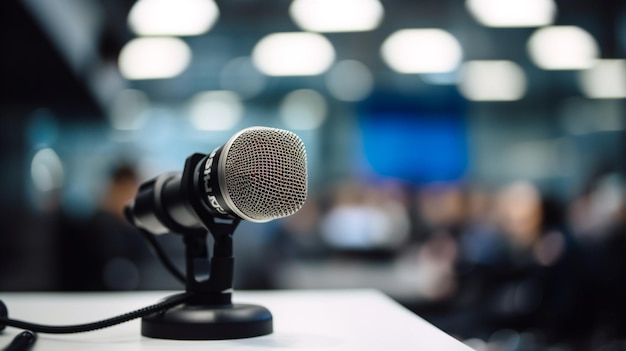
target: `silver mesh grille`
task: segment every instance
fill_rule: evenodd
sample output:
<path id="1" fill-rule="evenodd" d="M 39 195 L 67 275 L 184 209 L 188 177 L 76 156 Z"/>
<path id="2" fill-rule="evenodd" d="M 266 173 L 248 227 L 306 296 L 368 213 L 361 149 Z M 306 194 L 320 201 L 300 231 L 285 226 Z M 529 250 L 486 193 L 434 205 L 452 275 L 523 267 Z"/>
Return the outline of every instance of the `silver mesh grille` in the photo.
<path id="1" fill-rule="evenodd" d="M 251 221 L 263 222 L 291 215 L 298 211 L 304 203 L 307 195 L 307 183 L 306 152 L 303 143 L 299 137 L 291 132 L 279 129 L 262 127 L 253 127 L 242 131 L 231 139 L 225 148 L 227 152 L 224 171 L 225 176 L 226 193 L 237 210 Z"/>

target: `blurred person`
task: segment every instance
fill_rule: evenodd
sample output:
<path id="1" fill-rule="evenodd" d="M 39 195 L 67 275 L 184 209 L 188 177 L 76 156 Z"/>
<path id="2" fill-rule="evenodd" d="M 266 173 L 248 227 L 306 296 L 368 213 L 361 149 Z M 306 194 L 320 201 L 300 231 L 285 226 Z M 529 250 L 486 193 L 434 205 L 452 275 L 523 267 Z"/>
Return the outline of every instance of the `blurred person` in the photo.
<path id="1" fill-rule="evenodd" d="M 461 226 L 464 220 L 465 212 L 465 198 L 463 189 L 460 185 L 454 184 L 435 183 L 423 187 L 418 193 L 418 209 L 422 219 L 428 228 L 435 231 L 443 229 L 453 231 L 457 231 Z"/>
<path id="2" fill-rule="evenodd" d="M 416 210 L 422 224 L 422 232 L 421 236 L 425 241 L 416 246 L 421 257 L 421 266 L 427 264 L 437 268 L 438 274 L 434 275 L 425 291 L 431 290 L 431 294 L 427 295 L 427 303 L 434 302 L 438 304 L 435 309 L 444 310 L 450 308 L 461 295 L 466 294 L 469 286 L 465 284 L 464 291 L 457 291 L 463 271 L 459 271 L 459 261 L 465 260 L 476 261 L 489 261 L 491 256 L 495 256 L 494 231 L 492 221 L 487 214 L 490 208 L 488 196 L 466 185 L 437 183 L 423 187 L 418 193 Z M 429 310 L 433 310 L 434 306 L 428 306 Z"/>
<path id="3" fill-rule="evenodd" d="M 574 234 L 581 240 L 589 243 L 602 241 L 610 231 L 610 228 L 619 220 L 621 208 L 622 208 L 625 189 L 623 177 L 619 174 L 614 172 L 608 172 L 594 177 L 580 196 L 572 202 L 568 213 Z"/>
<path id="4" fill-rule="evenodd" d="M 413 289 L 404 289 L 409 293 L 404 293 L 401 297 L 403 303 L 409 305 L 418 304 L 422 306 L 442 302 L 447 304 L 447 299 L 456 292 L 457 284 L 454 265 L 458 257 L 458 245 L 456 240 L 449 232 L 440 231 L 433 234 L 429 240 L 419 245 L 414 245 L 407 249 L 398 256 L 394 266 L 394 272 L 399 280 L 411 285 Z"/>
<path id="5" fill-rule="evenodd" d="M 59 229 L 61 239 L 59 246 L 61 269 L 61 290 L 130 290 L 139 288 L 141 279 L 140 274 L 142 263 L 149 255 L 147 247 L 134 227 L 127 223 L 123 214 L 123 209 L 127 202 L 134 198 L 139 184 L 138 176 L 134 168 L 128 165 L 120 165 L 113 170 L 103 196 L 95 213 L 86 220 L 74 220 L 64 216 Z"/>
<path id="6" fill-rule="evenodd" d="M 430 293 L 404 304 L 409 308 L 446 331 L 468 337 L 482 336 L 482 325 L 476 322 L 481 314 L 478 302 L 483 293 L 485 280 L 474 266 L 490 265 L 501 256 L 501 241 L 495 227 L 492 196 L 470 185 L 436 183 L 425 186 L 417 192 L 415 212 L 419 225 L 420 239 L 412 251 L 420 258 L 412 268 L 413 274 L 417 275 L 427 267 L 432 267 L 429 281 L 424 281 L 421 291 Z"/>
<path id="7" fill-rule="evenodd" d="M 514 182 L 500 189 L 493 198 L 472 198 L 471 191 L 465 197 L 465 215 L 459 241 L 457 260 L 455 264 L 456 291 L 434 309 L 427 305 L 417 312 L 426 311 L 425 318 L 448 332 L 464 337 L 478 337 L 486 340 L 495 332 L 502 329 L 511 329 L 516 331 L 537 333 L 551 342 L 567 339 L 589 326 L 581 320 L 581 301 L 579 275 L 581 271 L 578 252 L 565 227 L 561 206 L 544 195 L 530 182 Z M 479 238 L 476 248 L 467 241 Z"/>
<path id="8" fill-rule="evenodd" d="M 59 289 L 59 281 L 60 273 L 59 256 L 55 249 L 58 241 L 57 233 L 52 229 L 58 224 L 58 214 L 61 208 L 61 196 L 62 188 L 58 187 L 45 191 L 38 191 L 34 188 L 31 195 L 33 208 L 26 208 L 17 204 L 2 207 L 0 217 L 2 228 L 0 232 L 0 291 L 45 291 Z"/>
<path id="9" fill-rule="evenodd" d="M 580 255 L 565 226 L 561 206 L 549 198 L 543 196 L 533 184 L 528 182 L 514 182 L 501 190 L 498 195 L 496 205 L 497 225 L 507 244 L 506 248 L 507 256 L 492 267 L 487 305 L 489 313 L 488 319 L 496 328 L 508 327 L 519 331 L 538 330 L 548 338 L 555 341 L 579 337 L 578 333 L 588 328 L 584 323 L 585 313 L 580 307 L 582 283 L 579 278 L 581 272 Z"/>
<path id="10" fill-rule="evenodd" d="M 414 295 L 405 301 L 408 306 L 415 303 L 419 305 L 430 304 L 434 302 L 444 302 L 455 292 L 456 284 L 454 265 L 458 257 L 458 234 L 462 226 L 465 213 L 464 193 L 461 185 L 452 183 L 431 183 L 423 186 L 414 193 L 415 206 L 412 208 L 415 224 L 412 243 L 402 251 L 397 260 L 397 268 L 406 271 L 405 275 L 411 275 L 415 285 Z"/>
<path id="11" fill-rule="evenodd" d="M 504 253 L 505 239 L 499 234 L 498 229 L 496 211 L 496 200 L 492 193 L 476 186 L 471 186 L 467 188 L 466 199 L 466 208 L 463 228 L 459 240 L 461 260 L 470 264 L 490 264 L 501 260 Z"/>
<path id="12" fill-rule="evenodd" d="M 616 172 L 605 170 L 596 173 L 591 179 L 580 196 L 573 201 L 569 209 L 569 219 L 572 225 L 576 238 L 582 247 L 585 270 L 582 278 L 585 282 L 584 292 L 591 310 L 589 318 L 593 320 L 596 332 L 602 334 L 606 338 L 626 338 L 626 206 L 626 189 L 624 177 Z"/>

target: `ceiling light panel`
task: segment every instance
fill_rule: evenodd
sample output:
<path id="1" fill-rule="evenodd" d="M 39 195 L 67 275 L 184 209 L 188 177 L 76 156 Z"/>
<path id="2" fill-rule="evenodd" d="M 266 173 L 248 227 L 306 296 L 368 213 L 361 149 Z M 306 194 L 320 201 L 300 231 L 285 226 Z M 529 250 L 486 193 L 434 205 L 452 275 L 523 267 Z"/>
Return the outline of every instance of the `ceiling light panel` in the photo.
<path id="1" fill-rule="evenodd" d="M 119 58 L 119 66 L 121 75 L 130 80 L 172 78 L 183 72 L 187 67 L 191 60 L 191 51 L 185 42 L 177 38 L 169 38 L 165 37 L 159 38 L 138 38 L 130 41 L 122 48 Z"/>
<path id="2" fill-rule="evenodd" d="M 584 95 L 589 98 L 606 99 L 613 99 L 626 98 L 626 59 L 603 59 L 597 60 L 592 68 L 580 71 L 578 76 L 580 87 Z"/>
<path id="3" fill-rule="evenodd" d="M 384 9 L 381 3 L 377 0 L 294 0 L 289 9 L 290 14 L 295 23 L 304 30 L 319 32 L 343 32 L 366 31 L 372 30 L 378 27 L 382 20 L 384 13 Z"/>
<path id="4" fill-rule="evenodd" d="M 528 42 L 527 48 L 530 56 L 534 63 L 539 67 L 548 70 L 574 70 L 591 68 L 598 57 L 599 52 L 598 45 L 593 37 L 586 31 L 579 27 L 573 26 L 552 26 L 539 29 L 532 34 Z"/>
<path id="5" fill-rule="evenodd" d="M 480 23 L 489 27 L 532 27 L 549 25 L 553 23 L 557 10 L 554 0 L 467 0 L 465 4 L 467 9 L 474 18 Z"/>
<path id="6" fill-rule="evenodd" d="M 318 75 L 325 72 L 332 64 L 335 58 L 335 51 L 330 41 L 320 34 L 303 32 L 289 32 L 287 33 L 274 33 L 266 36 L 257 43 L 253 50 L 252 56 L 255 66 L 262 72 L 267 75 L 274 76 L 299 76 Z"/>
<path id="7" fill-rule="evenodd" d="M 230 130 L 234 128 L 241 119 L 244 113 L 244 106 L 239 95 L 230 91 L 207 91 L 199 93 L 192 97 L 189 103 L 189 110 L 191 123 L 197 130 Z"/>
<path id="8" fill-rule="evenodd" d="M 463 64 L 460 70 L 460 80 L 458 84 L 459 90 L 463 96 L 469 100 L 476 101 L 513 101 L 521 99 L 524 95 L 526 90 L 526 77 L 524 72 L 519 65 L 511 61 L 499 60 L 492 60 L 490 61 L 470 61 Z"/>
<path id="9" fill-rule="evenodd" d="M 216 21 L 219 15 L 219 10 L 216 4 L 211 0 L 139 0 L 132 7 L 128 17 L 128 22 L 130 27 L 136 34 L 146 36 L 184 36 L 199 35 L 208 32 Z"/>
<path id="10" fill-rule="evenodd" d="M 387 38 L 384 42 L 381 49 L 382 56 L 386 63 L 394 70 L 401 73 L 438 73 L 449 72 L 453 70 L 460 64 L 463 54 L 462 48 L 458 41 L 453 35 L 442 29 L 405 29 L 397 31 Z"/>

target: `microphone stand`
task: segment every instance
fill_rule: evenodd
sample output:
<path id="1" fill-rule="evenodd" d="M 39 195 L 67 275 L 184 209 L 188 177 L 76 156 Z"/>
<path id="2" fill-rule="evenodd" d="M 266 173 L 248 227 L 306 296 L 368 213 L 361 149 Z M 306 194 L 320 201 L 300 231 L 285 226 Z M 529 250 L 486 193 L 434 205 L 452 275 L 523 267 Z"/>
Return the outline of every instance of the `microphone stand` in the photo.
<path id="1" fill-rule="evenodd" d="M 219 218 L 202 211 L 197 211 L 205 228 L 199 227 L 191 228 L 170 224 L 171 229 L 183 236 L 186 260 L 186 292 L 192 294 L 191 298 L 183 304 L 142 318 L 141 335 L 154 338 L 186 340 L 211 340 L 244 338 L 270 334 L 273 330 L 272 316 L 269 310 L 261 306 L 245 304 L 232 304 L 234 262 L 232 236 L 240 220 L 235 218 Z M 183 173 L 181 187 L 183 194 L 189 191 L 193 185 L 193 171 L 201 154 L 188 157 Z M 213 239 L 213 254 L 210 258 L 207 246 L 207 239 L 209 232 Z M 191 199 L 191 207 L 202 208 L 198 202 Z M 175 295 L 165 299 L 171 299 L 179 295 Z"/>

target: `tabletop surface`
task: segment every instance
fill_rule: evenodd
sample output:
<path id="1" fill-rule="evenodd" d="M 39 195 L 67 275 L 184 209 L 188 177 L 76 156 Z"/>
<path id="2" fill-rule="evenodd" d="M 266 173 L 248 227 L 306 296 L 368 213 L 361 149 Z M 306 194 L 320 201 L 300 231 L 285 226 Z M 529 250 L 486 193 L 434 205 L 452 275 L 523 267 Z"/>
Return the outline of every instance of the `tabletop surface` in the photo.
<path id="1" fill-rule="evenodd" d="M 467 351 L 471 349 L 398 304 L 383 294 L 373 290 L 281 290 L 257 292 L 239 290 L 233 294 L 233 303 L 249 303 L 264 306 L 272 312 L 274 323 L 274 333 L 265 336 L 234 340 L 186 341 L 151 339 L 140 335 L 140 319 L 102 330 L 80 334 L 58 335 L 39 334 L 34 350 L 170 350 L 183 348 L 189 350 L 389 350 Z M 11 318 L 32 322 L 56 325 L 75 324 L 95 321 L 131 311 L 155 303 L 175 292 L 58 293 L 0 293 L 0 298 L 7 306 Z M 0 335 L 0 347 L 7 345 L 20 330 L 8 327 Z"/>

